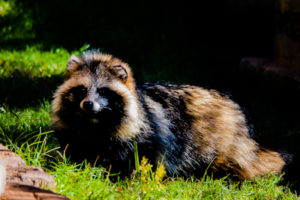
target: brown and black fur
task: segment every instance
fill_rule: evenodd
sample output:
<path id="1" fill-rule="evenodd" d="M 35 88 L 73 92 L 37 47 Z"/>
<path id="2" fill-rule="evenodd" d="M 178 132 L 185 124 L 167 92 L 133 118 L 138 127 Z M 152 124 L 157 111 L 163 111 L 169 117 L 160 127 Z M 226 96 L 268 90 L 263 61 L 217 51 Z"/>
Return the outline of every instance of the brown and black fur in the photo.
<path id="1" fill-rule="evenodd" d="M 225 96 L 220 95 L 217 91 L 204 89 L 199 86 L 167 84 L 152 84 L 148 83 L 141 86 L 136 86 L 130 67 L 125 63 L 113 56 L 95 51 L 87 51 L 80 57 L 72 56 L 68 62 L 66 80 L 56 91 L 52 105 L 52 119 L 59 140 L 63 146 L 68 144 L 72 159 L 77 160 L 87 159 L 93 161 L 99 156 L 101 164 L 105 166 L 112 165 L 112 169 L 121 170 L 128 168 L 128 164 L 133 155 L 134 147 L 133 142 L 137 142 L 140 156 L 146 156 L 154 164 L 163 159 L 168 175 L 181 175 L 185 176 L 200 175 L 211 163 L 211 168 L 214 172 L 227 171 L 232 171 L 242 178 L 251 178 L 269 173 L 279 173 L 285 164 L 279 153 L 260 147 L 255 141 L 250 138 L 245 118 L 238 105 Z"/>

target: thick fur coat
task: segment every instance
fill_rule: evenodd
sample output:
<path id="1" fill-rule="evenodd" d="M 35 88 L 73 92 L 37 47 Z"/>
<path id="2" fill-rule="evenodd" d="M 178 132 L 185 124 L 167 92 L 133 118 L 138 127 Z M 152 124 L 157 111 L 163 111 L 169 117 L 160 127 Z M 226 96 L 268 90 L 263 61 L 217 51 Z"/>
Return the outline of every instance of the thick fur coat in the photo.
<path id="1" fill-rule="evenodd" d="M 233 172 L 241 178 L 251 178 L 269 173 L 277 173 L 281 171 L 285 163 L 279 153 L 261 147 L 250 137 L 245 118 L 238 105 L 227 97 L 219 94 L 216 90 L 207 90 L 197 86 L 168 84 L 153 84 L 147 83 L 141 86 L 136 86 L 131 69 L 128 64 L 113 56 L 95 51 L 87 51 L 80 57 L 72 56 L 68 62 L 66 78 L 64 82 L 55 93 L 52 105 L 52 122 L 57 132 L 57 136 L 62 146 L 69 144 L 68 151 L 73 159 L 79 161 L 85 159 L 95 161 L 98 157 L 101 165 L 107 166 L 111 165 L 113 169 L 123 171 L 128 168 L 130 160 L 132 160 L 135 142 L 137 143 L 140 156 L 146 156 L 154 165 L 159 161 L 164 160 L 165 167 L 169 175 L 181 175 L 186 176 L 203 174 L 209 164 L 212 172 Z"/>

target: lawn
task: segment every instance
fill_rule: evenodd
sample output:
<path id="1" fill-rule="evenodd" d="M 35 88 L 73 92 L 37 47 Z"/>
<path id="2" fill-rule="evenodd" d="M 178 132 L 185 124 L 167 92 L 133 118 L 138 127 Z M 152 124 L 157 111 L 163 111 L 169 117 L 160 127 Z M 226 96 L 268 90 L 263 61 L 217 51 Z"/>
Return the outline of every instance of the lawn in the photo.
<path id="1" fill-rule="evenodd" d="M 94 166 L 93 163 L 71 163 L 57 143 L 50 121 L 50 107 L 53 91 L 62 82 L 67 61 L 71 54 L 79 55 L 89 45 L 86 45 L 78 51 L 70 52 L 60 47 L 46 52 L 35 46 L 30 46 L 22 50 L 0 50 L 0 131 L 1 139 L 8 147 L 19 155 L 30 165 L 41 167 L 54 176 L 57 184 L 56 192 L 63 194 L 75 200 L 90 199 L 297 199 L 296 195 L 285 185 L 281 184 L 282 177 L 277 174 L 259 178 L 254 181 L 237 182 L 227 177 L 216 179 L 209 175 L 197 179 L 193 177 L 186 179 L 175 177 L 163 178 L 164 170 L 162 166 L 157 169 L 151 169 L 146 159 L 136 161 L 136 169 L 129 178 L 119 179 L 117 174 L 110 174 L 109 170 Z"/>

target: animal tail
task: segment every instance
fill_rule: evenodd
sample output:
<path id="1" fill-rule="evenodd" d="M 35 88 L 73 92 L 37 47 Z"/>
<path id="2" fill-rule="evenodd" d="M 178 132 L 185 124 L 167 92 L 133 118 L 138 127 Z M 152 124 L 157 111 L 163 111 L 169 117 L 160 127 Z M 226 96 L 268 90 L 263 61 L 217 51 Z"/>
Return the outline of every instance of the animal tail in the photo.
<path id="1" fill-rule="evenodd" d="M 257 151 L 256 155 L 257 155 L 255 160 L 250 161 L 247 165 L 247 167 L 242 167 L 241 165 L 241 169 L 239 171 L 242 177 L 244 178 L 248 178 L 250 179 L 255 177 L 264 175 L 269 173 L 274 174 L 280 173 L 284 167 L 285 166 L 285 162 L 282 156 L 277 152 L 265 148 L 261 148 Z"/>

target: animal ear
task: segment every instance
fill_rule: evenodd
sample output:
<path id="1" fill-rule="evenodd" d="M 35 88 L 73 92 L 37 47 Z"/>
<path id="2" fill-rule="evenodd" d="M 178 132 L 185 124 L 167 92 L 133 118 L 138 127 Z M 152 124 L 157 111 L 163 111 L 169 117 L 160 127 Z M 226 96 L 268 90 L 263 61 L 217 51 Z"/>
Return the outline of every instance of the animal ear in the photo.
<path id="1" fill-rule="evenodd" d="M 68 59 L 67 67 L 67 71 L 69 72 L 75 70 L 76 66 L 77 67 L 81 60 L 80 59 L 80 58 L 74 55 L 73 54 L 69 60 Z"/>
<path id="2" fill-rule="evenodd" d="M 128 73 L 125 67 L 121 65 L 116 65 L 110 68 L 110 72 L 118 78 L 122 80 L 123 82 L 127 82 L 126 81 L 128 77 Z"/>

